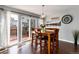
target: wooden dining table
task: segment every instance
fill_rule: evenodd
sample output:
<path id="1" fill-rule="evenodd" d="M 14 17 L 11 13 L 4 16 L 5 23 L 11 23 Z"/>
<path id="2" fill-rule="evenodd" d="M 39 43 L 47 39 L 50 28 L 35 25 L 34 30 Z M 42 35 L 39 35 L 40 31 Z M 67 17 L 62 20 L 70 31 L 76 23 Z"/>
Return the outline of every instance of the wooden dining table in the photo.
<path id="1" fill-rule="evenodd" d="M 55 28 L 46 28 L 46 31 L 41 33 L 37 33 L 40 34 L 43 36 L 46 35 L 48 36 L 48 54 L 52 53 L 51 52 L 50 49 L 51 51 L 51 45 L 50 47 L 51 41 L 51 37 L 50 39 L 51 35 L 50 35 L 52 31 L 56 31 L 54 32 L 56 36 L 56 49 L 58 49 L 58 35 L 59 29 Z"/>

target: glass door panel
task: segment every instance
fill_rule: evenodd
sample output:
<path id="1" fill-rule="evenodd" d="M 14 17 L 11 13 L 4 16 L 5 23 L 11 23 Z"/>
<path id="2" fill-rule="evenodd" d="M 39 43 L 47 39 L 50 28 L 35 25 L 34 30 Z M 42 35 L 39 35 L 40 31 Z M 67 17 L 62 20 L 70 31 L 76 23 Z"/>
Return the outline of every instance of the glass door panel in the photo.
<path id="1" fill-rule="evenodd" d="M 18 14 L 15 13 L 11 13 L 10 16 L 10 37 L 9 44 L 12 45 L 18 43 L 18 38 L 17 40 L 18 36 L 17 38 L 18 32 Z"/>
<path id="2" fill-rule="evenodd" d="M 29 40 L 29 17 L 27 16 L 21 16 L 21 22 L 22 34 L 22 41 L 26 41 Z"/>
<path id="3" fill-rule="evenodd" d="M 32 38 L 32 31 L 34 31 L 35 27 L 35 18 L 34 20 L 31 16 L 30 27 L 30 35 Z"/>
<path id="4" fill-rule="evenodd" d="M 31 18 L 31 35 L 32 37 L 32 32 L 35 28 L 39 28 L 39 20 L 36 18 Z"/>
<path id="5" fill-rule="evenodd" d="M 35 19 L 31 19 L 31 30 L 34 30 L 35 26 Z"/>

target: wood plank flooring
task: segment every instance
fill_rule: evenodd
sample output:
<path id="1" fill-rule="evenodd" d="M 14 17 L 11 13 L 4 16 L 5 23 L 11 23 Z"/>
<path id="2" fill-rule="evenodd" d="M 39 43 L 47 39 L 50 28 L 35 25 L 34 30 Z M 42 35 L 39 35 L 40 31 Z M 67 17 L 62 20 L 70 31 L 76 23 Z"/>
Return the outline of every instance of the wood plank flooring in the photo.
<path id="1" fill-rule="evenodd" d="M 30 42 L 26 42 L 24 46 L 23 44 L 21 47 L 16 46 L 18 45 L 8 48 L 8 50 L 0 54 L 40 54 L 39 49 L 39 47 L 37 51 L 34 50 L 31 46 L 31 42 L 29 41 Z M 76 47 L 74 47 L 74 44 L 62 41 L 59 41 L 59 51 L 55 54 L 79 54 L 79 45 Z M 45 54 L 44 52 L 43 54 Z"/>

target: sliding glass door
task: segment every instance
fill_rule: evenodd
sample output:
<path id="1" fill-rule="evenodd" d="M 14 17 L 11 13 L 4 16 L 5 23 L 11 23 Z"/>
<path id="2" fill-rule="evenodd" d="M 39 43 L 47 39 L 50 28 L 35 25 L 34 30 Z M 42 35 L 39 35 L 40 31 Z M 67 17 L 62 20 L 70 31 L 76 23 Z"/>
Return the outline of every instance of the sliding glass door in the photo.
<path id="1" fill-rule="evenodd" d="M 7 16 L 9 19 L 8 19 L 8 22 L 9 24 L 8 24 L 9 26 L 8 26 L 9 28 L 8 28 L 8 32 L 9 34 L 8 34 L 8 37 L 9 39 L 8 39 L 8 44 L 10 47 L 11 45 L 18 44 L 18 43 L 22 43 L 22 42 L 30 40 L 30 37 L 31 37 L 32 31 L 34 28 L 39 28 L 39 21 L 38 21 L 39 20 L 38 18 L 32 18 L 32 17 L 18 13 L 15 13 L 15 12 L 9 12 L 8 16 Z M 11 29 L 9 30 L 9 29 Z"/>
<path id="2" fill-rule="evenodd" d="M 37 18 L 33 18 L 29 16 L 22 14 L 8 11 L 2 10 L 0 10 L 0 49 L 2 47 L 14 45 L 25 41 L 30 40 L 30 39 L 32 32 L 33 29 L 38 27 L 38 23 L 39 25 Z"/>
<path id="3" fill-rule="evenodd" d="M 14 13 L 11 12 L 10 15 L 10 36 L 9 45 L 12 45 L 18 43 L 18 23 L 19 21 L 18 14 Z"/>
<path id="4" fill-rule="evenodd" d="M 25 41 L 29 40 L 29 16 L 25 15 L 21 15 L 21 36 L 22 36 L 21 40 L 22 42 Z"/>
<path id="5" fill-rule="evenodd" d="M 29 27 L 31 27 L 30 32 L 31 30 L 31 35 L 32 37 L 32 32 L 35 28 L 39 28 L 40 26 L 39 22 L 39 18 L 31 17 L 31 23 L 30 21 L 31 26 Z"/>
<path id="6" fill-rule="evenodd" d="M 29 30 L 30 32 L 29 27 L 29 22 L 30 24 L 29 20 L 29 16 L 20 14 L 18 13 L 10 12 L 9 16 L 10 14 L 10 36 L 9 43 L 7 44 L 12 45 L 22 42 L 29 40 Z"/>

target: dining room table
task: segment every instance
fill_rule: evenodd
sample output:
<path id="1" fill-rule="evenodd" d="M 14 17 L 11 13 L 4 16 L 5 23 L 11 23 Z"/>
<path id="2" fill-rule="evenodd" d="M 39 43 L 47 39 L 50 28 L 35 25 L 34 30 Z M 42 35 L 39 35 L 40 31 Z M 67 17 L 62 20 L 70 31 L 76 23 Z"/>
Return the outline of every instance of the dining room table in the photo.
<path id="1" fill-rule="evenodd" d="M 40 32 L 42 33 L 38 32 L 38 34 L 41 34 L 43 36 L 47 35 L 48 37 L 48 48 L 47 46 L 48 50 L 49 51 L 47 51 L 49 55 L 51 52 L 51 33 L 54 33 L 56 41 L 56 49 L 58 49 L 58 35 L 59 29 L 57 28 L 46 28 L 46 31 L 44 32 Z"/>

